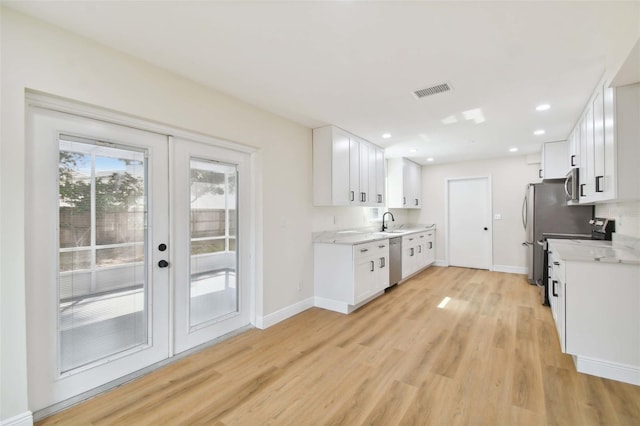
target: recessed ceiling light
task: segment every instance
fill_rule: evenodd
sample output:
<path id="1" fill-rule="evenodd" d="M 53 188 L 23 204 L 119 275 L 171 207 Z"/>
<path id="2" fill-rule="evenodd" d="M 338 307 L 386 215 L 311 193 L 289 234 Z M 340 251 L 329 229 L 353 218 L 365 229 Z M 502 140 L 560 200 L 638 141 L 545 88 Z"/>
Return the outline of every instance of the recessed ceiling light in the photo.
<path id="1" fill-rule="evenodd" d="M 411 153 L 413 153 L 417 152 L 417 149 L 413 148 L 408 151 Z"/>
<path id="2" fill-rule="evenodd" d="M 386 133 L 382 134 L 382 137 L 383 139 L 387 139 L 391 137 L 391 134 L 389 133 Z"/>
<path id="3" fill-rule="evenodd" d="M 426 159 L 426 161 L 431 162 L 435 161 L 434 160 L 434 158 L 432 157 L 430 157 Z"/>
<path id="4" fill-rule="evenodd" d="M 548 104 L 541 104 L 537 106 L 536 105 L 536 110 L 539 111 L 544 111 L 550 109 L 550 105 Z"/>
<path id="5" fill-rule="evenodd" d="M 546 133 L 545 130 L 541 129 L 538 129 L 533 132 L 534 135 L 544 135 Z"/>
<path id="6" fill-rule="evenodd" d="M 517 147 L 513 147 L 508 150 L 511 152 L 517 152 L 518 150 L 518 148 Z"/>

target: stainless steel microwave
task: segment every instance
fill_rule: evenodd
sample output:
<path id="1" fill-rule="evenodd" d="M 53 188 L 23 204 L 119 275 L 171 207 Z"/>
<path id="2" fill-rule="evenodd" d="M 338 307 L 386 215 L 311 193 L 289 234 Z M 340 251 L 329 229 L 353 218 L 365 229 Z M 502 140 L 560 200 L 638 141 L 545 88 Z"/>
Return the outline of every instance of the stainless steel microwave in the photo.
<path id="1" fill-rule="evenodd" d="M 565 183 L 565 192 L 567 197 L 567 201 L 578 202 L 580 197 L 579 171 L 579 168 L 575 167 L 570 169 L 566 176 Z"/>

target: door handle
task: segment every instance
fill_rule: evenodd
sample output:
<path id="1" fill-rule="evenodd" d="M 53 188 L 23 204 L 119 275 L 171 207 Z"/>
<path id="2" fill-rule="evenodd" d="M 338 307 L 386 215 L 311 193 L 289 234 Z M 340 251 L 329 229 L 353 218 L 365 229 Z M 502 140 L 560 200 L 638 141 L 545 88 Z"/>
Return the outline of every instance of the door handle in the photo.
<path id="1" fill-rule="evenodd" d="M 415 201 L 415 205 L 418 206 L 419 205 L 419 201 L 416 197 Z"/>
<path id="2" fill-rule="evenodd" d="M 486 227 L 482 228 L 486 231 L 488 230 L 488 227 Z"/>
<path id="3" fill-rule="evenodd" d="M 575 166 L 574 160 L 576 156 L 575 155 L 571 155 L 570 160 L 572 168 L 573 167 Z"/>
<path id="4" fill-rule="evenodd" d="M 371 267 L 370 271 L 373 272 L 375 267 L 375 265 L 374 261 L 370 261 Z"/>
<path id="5" fill-rule="evenodd" d="M 354 191 L 350 191 L 350 201 L 354 201 L 355 195 Z"/>
<path id="6" fill-rule="evenodd" d="M 159 243 L 158 250 L 162 252 L 166 250 L 167 249 L 167 245 L 163 243 L 161 243 L 160 245 Z"/>
<path id="7" fill-rule="evenodd" d="M 433 247 L 433 243 L 431 242 L 429 242 L 430 246 L 429 245 L 429 249 L 432 249 Z"/>
<path id="8" fill-rule="evenodd" d="M 158 262 L 158 267 L 163 268 L 165 268 L 169 266 L 169 263 L 165 260 L 163 259 Z"/>
<path id="9" fill-rule="evenodd" d="M 542 169 L 539 169 L 539 178 L 543 178 L 542 173 Z"/>
<path id="10" fill-rule="evenodd" d="M 410 251 L 410 256 L 414 256 L 414 248 L 411 248 Z"/>
<path id="11" fill-rule="evenodd" d="M 382 257 L 380 259 L 380 268 L 384 268 L 386 265 L 385 259 L 386 258 Z"/>
<path id="12" fill-rule="evenodd" d="M 406 203 L 406 197 L 403 197 L 403 205 L 407 204 Z"/>
<path id="13" fill-rule="evenodd" d="M 552 283 L 552 294 L 554 297 L 558 297 L 558 295 L 556 291 L 556 285 L 558 281 L 557 280 L 553 280 Z"/>
<path id="14" fill-rule="evenodd" d="M 419 245 L 418 248 L 418 250 L 419 248 L 418 253 L 422 253 L 421 247 L 423 246 Z"/>

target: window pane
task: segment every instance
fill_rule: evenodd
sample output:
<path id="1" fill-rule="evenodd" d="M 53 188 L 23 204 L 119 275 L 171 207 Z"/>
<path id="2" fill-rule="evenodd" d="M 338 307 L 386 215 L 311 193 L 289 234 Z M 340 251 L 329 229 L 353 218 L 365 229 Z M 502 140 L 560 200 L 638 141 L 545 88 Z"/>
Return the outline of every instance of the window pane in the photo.
<path id="1" fill-rule="evenodd" d="M 191 275 L 190 298 L 190 323 L 192 327 L 238 311 L 238 294 L 236 286 L 236 262 L 235 243 L 227 249 L 228 235 L 235 235 L 235 210 L 237 195 L 236 188 L 236 166 L 202 160 L 194 159 L 191 162 L 191 202 L 190 206 L 191 230 Z M 223 237 L 216 239 L 201 239 L 209 237 Z"/>
<path id="2" fill-rule="evenodd" d="M 191 244 L 191 254 L 193 255 L 211 253 L 225 251 L 225 239 L 218 239 L 214 240 L 192 241 Z"/>
<path id="3" fill-rule="evenodd" d="M 91 155 L 61 150 L 59 157 L 59 236 L 61 248 L 90 246 L 91 241 Z"/>
<path id="4" fill-rule="evenodd" d="M 60 365 L 62 373 L 148 342 L 147 330 L 146 241 L 145 218 L 146 162 L 143 152 L 122 148 L 106 147 L 95 142 L 73 137 L 61 136 L 59 176 L 60 248 L 67 249 L 60 252 L 59 282 L 59 301 Z M 99 248 L 107 244 L 122 244 L 122 246 Z M 81 250 L 67 250 L 73 247 L 86 247 Z"/>

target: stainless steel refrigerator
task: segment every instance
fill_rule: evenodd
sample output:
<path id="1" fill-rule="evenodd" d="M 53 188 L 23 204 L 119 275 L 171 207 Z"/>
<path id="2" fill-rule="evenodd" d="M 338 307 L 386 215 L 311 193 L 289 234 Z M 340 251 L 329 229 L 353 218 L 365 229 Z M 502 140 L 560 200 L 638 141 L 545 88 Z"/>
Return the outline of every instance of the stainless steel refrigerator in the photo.
<path id="1" fill-rule="evenodd" d="M 527 254 L 529 277 L 529 283 L 542 285 L 544 273 L 544 251 L 542 245 L 537 242 L 542 242 L 542 233 L 575 234 L 591 234 L 589 220 L 593 218 L 594 211 L 593 206 L 568 206 L 564 186 L 564 181 L 553 181 L 532 184 L 528 184 L 522 208 L 522 220 L 526 233 L 526 240 Z"/>

